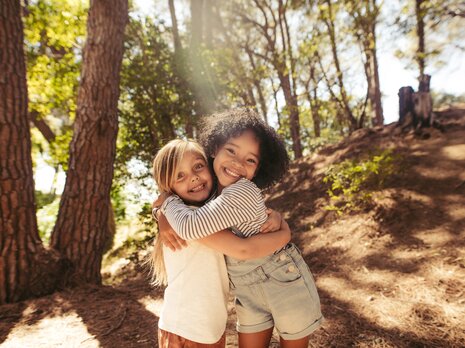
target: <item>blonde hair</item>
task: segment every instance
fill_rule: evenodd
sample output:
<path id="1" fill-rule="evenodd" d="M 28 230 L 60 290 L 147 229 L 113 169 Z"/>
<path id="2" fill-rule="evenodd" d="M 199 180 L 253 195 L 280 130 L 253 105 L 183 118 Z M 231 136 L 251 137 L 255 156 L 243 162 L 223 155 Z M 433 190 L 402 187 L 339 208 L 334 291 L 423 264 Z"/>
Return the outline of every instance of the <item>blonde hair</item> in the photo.
<path id="1" fill-rule="evenodd" d="M 202 147 L 196 142 L 192 140 L 175 139 L 169 142 L 159 150 L 154 159 L 153 164 L 152 173 L 160 193 L 173 193 L 172 188 L 176 178 L 176 172 L 186 152 L 193 152 L 202 156 L 207 163 L 207 159 L 205 153 Z M 149 261 L 151 273 L 151 285 L 158 286 L 167 285 L 167 275 L 163 255 L 163 245 L 158 235 L 155 242 Z"/>

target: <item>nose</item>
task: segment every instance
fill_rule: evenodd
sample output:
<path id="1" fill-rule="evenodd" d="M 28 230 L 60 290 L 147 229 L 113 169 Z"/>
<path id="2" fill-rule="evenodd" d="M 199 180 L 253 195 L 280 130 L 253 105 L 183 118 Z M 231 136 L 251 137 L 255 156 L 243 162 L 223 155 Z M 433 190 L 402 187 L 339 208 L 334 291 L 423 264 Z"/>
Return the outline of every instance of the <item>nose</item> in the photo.
<path id="1" fill-rule="evenodd" d="M 241 169 L 245 167 L 244 162 L 244 160 L 239 159 L 235 159 L 232 161 L 234 169 Z"/>
<path id="2" fill-rule="evenodd" d="M 244 159 L 240 158 L 236 158 L 238 157 L 235 158 L 232 160 L 233 164 L 237 165 L 238 166 L 243 166 Z"/>
<path id="3" fill-rule="evenodd" d="M 195 174 L 194 174 L 191 179 L 191 182 L 194 182 L 199 180 L 199 176 Z"/>

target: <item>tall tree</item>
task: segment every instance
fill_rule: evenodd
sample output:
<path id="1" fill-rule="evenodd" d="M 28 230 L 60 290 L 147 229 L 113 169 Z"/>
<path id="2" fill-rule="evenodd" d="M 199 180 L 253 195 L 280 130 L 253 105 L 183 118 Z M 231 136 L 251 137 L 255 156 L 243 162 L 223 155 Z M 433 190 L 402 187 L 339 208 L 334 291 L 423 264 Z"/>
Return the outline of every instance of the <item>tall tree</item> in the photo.
<path id="1" fill-rule="evenodd" d="M 124 31 L 128 18 L 128 0 L 91 0 L 87 26 L 88 34 L 83 56 L 83 65 L 77 103 L 77 108 L 71 145 L 66 182 L 60 205 L 58 217 L 51 238 L 51 246 L 67 257 L 72 262 L 76 279 L 94 283 L 101 283 L 100 271 L 102 255 L 107 235 L 111 185 L 118 127 L 118 115 L 117 106 L 119 95 L 120 70 L 123 53 L 123 43 Z"/>
<path id="2" fill-rule="evenodd" d="M 380 11 L 380 7 L 375 0 L 368 0 L 358 1 L 346 0 L 348 11 L 353 20 L 353 31 L 361 47 L 362 53 L 364 57 L 364 68 L 367 81 L 367 92 L 372 114 L 371 119 L 373 125 L 382 125 L 384 122 L 383 110 L 382 106 L 379 73 L 379 69 L 377 55 L 377 50 L 376 27 Z"/>
<path id="3" fill-rule="evenodd" d="M 288 1 L 284 2 L 279 0 L 277 9 L 273 8 L 271 3 L 261 0 L 253 0 L 254 5 L 261 18 L 256 19 L 245 9 L 239 14 L 242 20 L 252 26 L 264 38 L 265 44 L 262 52 L 254 49 L 253 54 L 269 63 L 273 67 L 277 74 L 284 97 L 289 117 L 289 124 L 292 142 L 292 148 L 296 159 L 302 157 L 302 148 L 300 134 L 300 127 L 297 88 L 295 78 L 295 61 L 292 52 L 292 47 L 290 31 L 287 19 Z"/>
<path id="4" fill-rule="evenodd" d="M 337 99 L 345 115 L 345 119 L 351 131 L 353 131 L 359 127 L 357 120 L 355 117 L 349 104 L 349 99 L 344 82 L 344 77 L 337 48 L 337 43 L 335 21 L 335 12 L 333 8 L 332 0 L 323 0 L 320 7 L 321 11 L 321 18 L 325 25 L 326 26 L 330 42 L 333 61 L 336 71 L 336 79 L 339 90 L 340 97 L 337 97 L 331 90 L 330 84 L 328 84 L 328 88 L 330 91 Z"/>
<path id="5" fill-rule="evenodd" d="M 57 276 L 61 271 L 57 266 L 58 256 L 54 253 L 48 253 L 44 250 L 38 232 L 35 211 L 34 186 L 32 171 L 31 145 L 28 114 L 26 72 L 23 47 L 23 26 L 21 16 L 20 0 L 7 0 L 0 3 L 0 69 L 2 75 L 0 82 L 0 150 L 0 304 L 21 300 L 30 296 L 45 294 L 55 288 Z"/>

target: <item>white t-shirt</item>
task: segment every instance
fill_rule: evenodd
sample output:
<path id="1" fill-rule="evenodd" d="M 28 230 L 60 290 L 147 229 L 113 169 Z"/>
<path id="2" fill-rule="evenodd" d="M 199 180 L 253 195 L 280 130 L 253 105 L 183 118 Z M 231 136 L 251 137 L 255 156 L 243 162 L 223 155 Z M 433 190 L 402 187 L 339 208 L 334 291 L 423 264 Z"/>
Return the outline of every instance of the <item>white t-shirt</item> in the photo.
<path id="1" fill-rule="evenodd" d="M 227 304 L 229 289 L 229 282 L 224 258 L 222 254 L 195 241 L 189 241 L 187 248 L 174 252 L 167 248 L 163 248 L 165 264 L 168 277 L 168 285 L 164 294 L 164 302 L 158 324 L 159 328 L 199 343 L 209 344 L 216 343 L 221 337 L 225 331 L 227 319 Z"/>

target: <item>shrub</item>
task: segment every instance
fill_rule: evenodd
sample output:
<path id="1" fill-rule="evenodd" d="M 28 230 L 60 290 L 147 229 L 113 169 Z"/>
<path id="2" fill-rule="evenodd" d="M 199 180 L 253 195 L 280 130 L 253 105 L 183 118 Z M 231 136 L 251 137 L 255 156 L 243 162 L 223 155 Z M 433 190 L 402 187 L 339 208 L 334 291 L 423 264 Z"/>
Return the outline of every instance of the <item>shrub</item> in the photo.
<path id="1" fill-rule="evenodd" d="M 385 150 L 378 150 L 373 154 L 364 159 L 347 159 L 342 162 L 332 166 L 328 169 L 323 180 L 324 183 L 331 183 L 328 192 L 330 199 L 330 204 L 325 208 L 328 210 L 333 210 L 340 214 L 356 211 L 366 208 L 372 203 L 373 192 L 383 188 L 390 177 L 400 169 L 399 163 L 400 157 L 394 154 L 390 148 Z"/>

